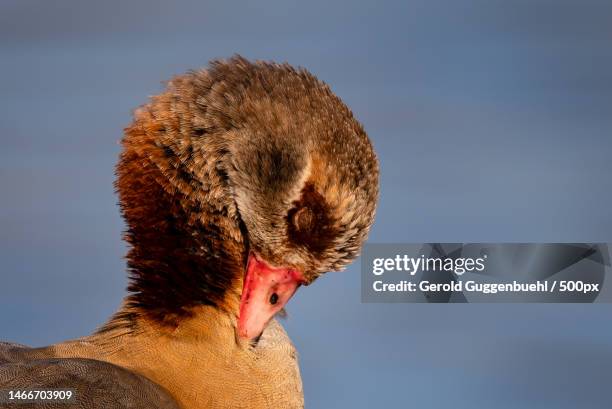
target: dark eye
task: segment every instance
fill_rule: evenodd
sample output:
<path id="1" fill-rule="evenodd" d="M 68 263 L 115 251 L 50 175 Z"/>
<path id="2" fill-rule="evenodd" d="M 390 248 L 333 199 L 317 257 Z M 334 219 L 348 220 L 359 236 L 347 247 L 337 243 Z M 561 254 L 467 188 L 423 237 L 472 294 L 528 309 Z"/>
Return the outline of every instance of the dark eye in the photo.
<path id="1" fill-rule="evenodd" d="M 296 211 L 292 214 L 291 221 L 296 230 L 300 232 L 308 232 L 313 230 L 315 226 L 315 216 L 312 210 L 308 207 L 302 207 Z"/>
<path id="2" fill-rule="evenodd" d="M 289 210 L 287 217 L 288 237 L 295 245 L 302 246 L 306 248 L 315 255 L 322 252 L 329 247 L 331 243 L 337 235 L 337 231 L 334 220 L 330 217 L 331 211 L 324 198 L 315 188 L 313 184 L 307 183 L 303 189 L 300 199 L 293 203 L 294 207 Z"/>
<path id="3" fill-rule="evenodd" d="M 270 297 L 269 301 L 271 305 L 275 305 L 278 301 L 278 295 L 277 293 L 273 293 Z"/>

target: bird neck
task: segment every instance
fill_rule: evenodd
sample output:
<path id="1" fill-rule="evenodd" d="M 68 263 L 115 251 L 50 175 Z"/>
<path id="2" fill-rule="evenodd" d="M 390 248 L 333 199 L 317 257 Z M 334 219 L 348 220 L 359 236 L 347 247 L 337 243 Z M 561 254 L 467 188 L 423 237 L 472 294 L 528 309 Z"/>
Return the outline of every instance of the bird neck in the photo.
<path id="1" fill-rule="evenodd" d="M 162 325 L 173 327 L 182 319 L 192 317 L 197 307 L 210 306 L 232 314 L 237 311 L 236 300 L 242 289 L 242 281 L 248 254 L 248 244 L 226 180 L 222 171 L 216 168 L 206 170 L 206 178 L 191 174 L 197 171 L 189 168 L 189 160 L 181 157 L 170 147 L 160 147 L 159 136 L 150 121 L 140 118 L 127 130 L 123 143 L 124 148 L 117 167 L 117 188 L 121 209 L 127 225 L 125 237 L 130 247 L 126 258 L 129 272 L 128 296 L 125 305 L 103 330 L 128 324 L 136 318 L 142 317 Z"/>

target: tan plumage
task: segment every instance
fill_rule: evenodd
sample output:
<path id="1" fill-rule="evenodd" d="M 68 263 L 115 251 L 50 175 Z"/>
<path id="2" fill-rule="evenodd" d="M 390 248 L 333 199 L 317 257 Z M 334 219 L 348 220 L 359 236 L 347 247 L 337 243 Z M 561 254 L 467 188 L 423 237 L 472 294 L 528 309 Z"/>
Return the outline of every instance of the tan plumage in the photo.
<path id="1" fill-rule="evenodd" d="M 125 237 L 131 247 L 127 257 L 130 274 L 129 294 L 123 306 L 104 327 L 89 337 L 45 348 L 19 351 L 19 360 L 34 360 L 52 357 L 97 359 L 117 365 L 152 380 L 168 392 L 182 408 L 303 408 L 302 388 L 295 350 L 279 323 L 272 320 L 256 343 L 236 335 L 238 311 L 247 300 L 242 299 L 245 266 L 253 253 L 270 265 L 296 272 L 297 285 L 310 283 L 327 270 L 339 270 L 356 257 L 373 220 L 378 192 L 378 165 L 368 137 L 347 107 L 321 82 L 306 71 L 271 63 L 252 63 L 238 56 L 229 60 L 212 62 L 210 69 L 191 72 L 170 81 L 165 91 L 134 112 L 134 121 L 126 130 L 117 171 L 117 186 L 122 212 L 128 227 Z M 294 289 L 282 301 L 283 306 Z"/>

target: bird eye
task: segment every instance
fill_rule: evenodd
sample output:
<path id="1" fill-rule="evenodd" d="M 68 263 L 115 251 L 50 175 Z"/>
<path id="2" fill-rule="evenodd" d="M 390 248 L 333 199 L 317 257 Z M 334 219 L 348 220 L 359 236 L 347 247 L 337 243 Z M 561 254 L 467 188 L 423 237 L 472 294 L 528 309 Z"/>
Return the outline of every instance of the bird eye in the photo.
<path id="1" fill-rule="evenodd" d="M 278 297 L 279 298 L 277 293 L 272 293 L 272 295 L 270 297 L 269 301 L 271 305 L 275 305 L 278 301 Z"/>
<path id="2" fill-rule="evenodd" d="M 288 238 L 296 245 L 304 247 L 312 253 L 320 253 L 329 247 L 331 243 L 337 235 L 337 230 L 334 219 L 330 216 L 332 212 L 325 199 L 316 189 L 312 183 L 307 183 L 302 190 L 301 198 L 293 203 L 294 207 L 288 212 L 287 219 L 287 228 Z"/>
<path id="3" fill-rule="evenodd" d="M 293 213 L 291 222 L 297 231 L 302 232 L 307 232 L 313 230 L 315 222 L 315 217 L 313 211 L 308 207 L 302 207 Z"/>

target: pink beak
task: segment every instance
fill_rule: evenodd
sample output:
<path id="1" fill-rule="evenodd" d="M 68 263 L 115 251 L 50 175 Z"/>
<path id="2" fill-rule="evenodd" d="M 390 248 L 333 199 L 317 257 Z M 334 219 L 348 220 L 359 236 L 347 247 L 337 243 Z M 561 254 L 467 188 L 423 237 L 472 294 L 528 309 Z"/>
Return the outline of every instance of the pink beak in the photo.
<path id="1" fill-rule="evenodd" d="M 272 267 L 253 252 L 249 254 L 240 305 L 238 324 L 238 336 L 250 340 L 259 336 L 272 317 L 281 310 L 304 281 L 302 274 L 294 269 Z"/>

